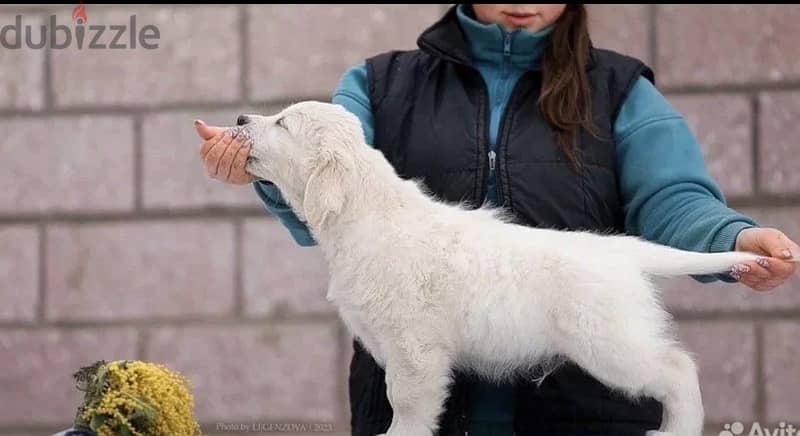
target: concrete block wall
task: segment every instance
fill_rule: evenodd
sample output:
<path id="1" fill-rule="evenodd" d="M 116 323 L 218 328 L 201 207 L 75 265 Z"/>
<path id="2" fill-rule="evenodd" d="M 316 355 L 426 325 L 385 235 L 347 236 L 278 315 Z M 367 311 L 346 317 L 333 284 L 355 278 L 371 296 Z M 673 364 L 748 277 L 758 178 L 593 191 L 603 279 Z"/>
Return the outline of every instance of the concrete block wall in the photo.
<path id="1" fill-rule="evenodd" d="M 79 398 L 70 376 L 79 366 L 101 359 L 137 358 L 158 361 L 185 373 L 193 382 L 198 416 L 208 433 L 228 434 L 220 425 L 242 423 L 328 423 L 341 435 L 348 432 L 347 380 L 350 340 L 324 295 L 327 272 L 317 249 L 297 247 L 280 224 L 264 211 L 251 186 L 228 187 L 206 178 L 197 156 L 198 143 L 190 122 L 195 118 L 228 125 L 243 111 L 271 112 L 290 102 L 308 98 L 326 100 L 345 68 L 388 48 L 413 48 L 418 33 L 441 16 L 447 5 L 85 5 L 90 24 L 125 24 L 134 13 L 140 25 L 154 24 L 161 30 L 158 50 L 0 49 L 0 369 L 0 435 L 37 435 L 69 425 Z M 800 5 L 599 5 L 590 7 L 595 44 L 638 56 L 655 68 L 659 87 L 686 116 L 703 145 L 709 167 L 734 206 L 800 240 L 800 44 Z M 756 294 L 739 285 L 700 285 L 688 279 L 664 282 L 665 298 L 679 321 L 681 337 L 698 356 L 711 434 L 734 421 L 791 422 L 800 427 L 800 276 L 772 293 Z M 60 5 L 0 5 L 0 27 L 22 14 L 23 23 L 38 26 L 55 13 L 60 23 L 69 24 L 71 7 Z"/>

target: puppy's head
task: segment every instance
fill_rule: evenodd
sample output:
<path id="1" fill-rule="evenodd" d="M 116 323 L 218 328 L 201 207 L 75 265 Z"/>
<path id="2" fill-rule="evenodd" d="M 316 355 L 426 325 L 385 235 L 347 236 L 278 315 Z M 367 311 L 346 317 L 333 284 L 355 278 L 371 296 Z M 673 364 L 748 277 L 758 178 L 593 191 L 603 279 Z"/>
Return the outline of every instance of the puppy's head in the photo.
<path id="1" fill-rule="evenodd" d="M 252 114 L 241 115 L 237 122 L 244 134 L 250 137 L 252 145 L 246 170 L 252 174 L 276 184 L 295 209 L 310 225 L 321 226 L 331 214 L 339 214 L 344 206 L 354 168 L 354 152 L 364 144 L 363 130 L 357 117 L 339 105 L 310 101 L 295 104 L 272 116 L 263 116 Z"/>

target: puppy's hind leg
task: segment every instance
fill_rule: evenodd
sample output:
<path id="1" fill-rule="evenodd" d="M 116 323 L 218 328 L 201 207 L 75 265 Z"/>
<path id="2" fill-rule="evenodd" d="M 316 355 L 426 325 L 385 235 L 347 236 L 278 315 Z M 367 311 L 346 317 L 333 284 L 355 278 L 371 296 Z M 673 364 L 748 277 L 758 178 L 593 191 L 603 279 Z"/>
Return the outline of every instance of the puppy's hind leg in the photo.
<path id="1" fill-rule="evenodd" d="M 660 343 L 650 343 L 649 348 L 655 346 L 656 350 L 637 347 L 627 347 L 626 354 L 604 353 L 595 347 L 595 357 L 590 359 L 579 356 L 573 359 L 590 374 L 609 387 L 620 391 L 632 398 L 647 396 L 654 398 L 663 404 L 663 417 L 659 431 L 648 432 L 647 436 L 701 436 L 703 425 L 703 408 L 696 367 L 690 356 L 676 347 Z M 613 349 L 621 350 L 616 345 Z"/>
<path id="2" fill-rule="evenodd" d="M 606 386 L 619 391 L 631 398 L 651 397 L 661 402 L 665 411 L 659 432 L 651 432 L 647 436 L 701 436 L 703 428 L 703 409 L 696 366 L 690 356 L 678 347 L 664 331 L 666 316 L 660 308 L 644 304 L 634 310 L 627 309 L 618 313 L 606 313 L 584 309 L 570 314 L 558 321 L 564 354 Z M 623 307 L 612 305 L 606 307 Z"/>
<path id="3" fill-rule="evenodd" d="M 661 429 L 657 432 L 650 432 L 648 436 L 695 434 L 699 435 L 702 430 L 704 415 L 698 377 L 698 372 L 695 362 L 689 354 L 676 346 L 671 346 L 662 355 L 661 369 L 663 378 L 655 382 L 650 388 L 650 395 L 662 402 L 664 407 L 664 414 Z"/>
<path id="4" fill-rule="evenodd" d="M 386 374 L 387 396 L 393 411 L 393 419 L 385 436 L 432 436 L 437 429 L 439 416 L 442 412 L 451 380 L 451 360 L 445 351 L 420 344 L 390 348 L 386 354 Z"/>

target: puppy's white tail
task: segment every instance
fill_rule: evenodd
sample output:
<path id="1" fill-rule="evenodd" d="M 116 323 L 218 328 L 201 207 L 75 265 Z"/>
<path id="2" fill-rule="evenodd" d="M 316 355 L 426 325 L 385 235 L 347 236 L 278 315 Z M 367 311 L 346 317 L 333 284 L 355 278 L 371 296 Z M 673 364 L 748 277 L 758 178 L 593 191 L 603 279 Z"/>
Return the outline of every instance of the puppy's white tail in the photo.
<path id="1" fill-rule="evenodd" d="M 734 265 L 752 261 L 756 261 L 764 257 L 752 253 L 742 252 L 702 253 L 681 250 L 645 241 L 638 240 L 633 249 L 633 253 L 643 272 L 654 275 L 663 276 L 698 275 L 722 273 L 730 271 Z"/>

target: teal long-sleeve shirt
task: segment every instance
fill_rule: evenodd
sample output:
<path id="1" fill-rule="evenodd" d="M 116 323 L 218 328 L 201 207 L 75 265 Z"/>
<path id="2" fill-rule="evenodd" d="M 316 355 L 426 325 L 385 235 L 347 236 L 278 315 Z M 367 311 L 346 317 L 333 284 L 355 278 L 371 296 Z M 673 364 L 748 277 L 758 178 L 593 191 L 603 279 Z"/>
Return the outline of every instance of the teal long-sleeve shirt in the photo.
<path id="1" fill-rule="evenodd" d="M 670 246 L 698 252 L 732 251 L 737 234 L 743 229 L 757 225 L 752 219 L 727 207 L 723 193 L 707 171 L 700 145 L 683 117 L 647 79 L 639 78 L 624 101 L 614 125 L 617 165 L 624 208 L 626 233 Z M 458 15 L 472 54 L 474 65 L 480 72 L 487 84 L 490 102 L 490 148 L 495 147 L 501 118 L 515 83 L 524 72 L 536 64 L 546 44 L 551 28 L 534 33 L 523 30 L 508 33 L 496 25 L 485 25 L 475 20 L 468 8 L 458 7 Z M 374 124 L 368 92 L 367 70 L 363 63 L 352 67 L 345 73 L 333 95 L 332 102 L 343 106 L 360 118 L 367 144 L 374 144 Z M 484 384 L 473 387 L 472 426 L 489 425 L 496 430 L 508 429 L 512 421 L 511 392 L 509 386 L 499 387 Z M 305 224 L 300 221 L 283 199 L 277 187 L 269 183 L 255 182 L 255 188 L 268 210 L 280 220 L 300 246 L 312 246 L 316 244 Z M 495 178 L 493 172 L 488 179 L 488 199 L 496 203 Z M 717 280 L 734 281 L 727 275 L 694 277 L 702 283 Z"/>

